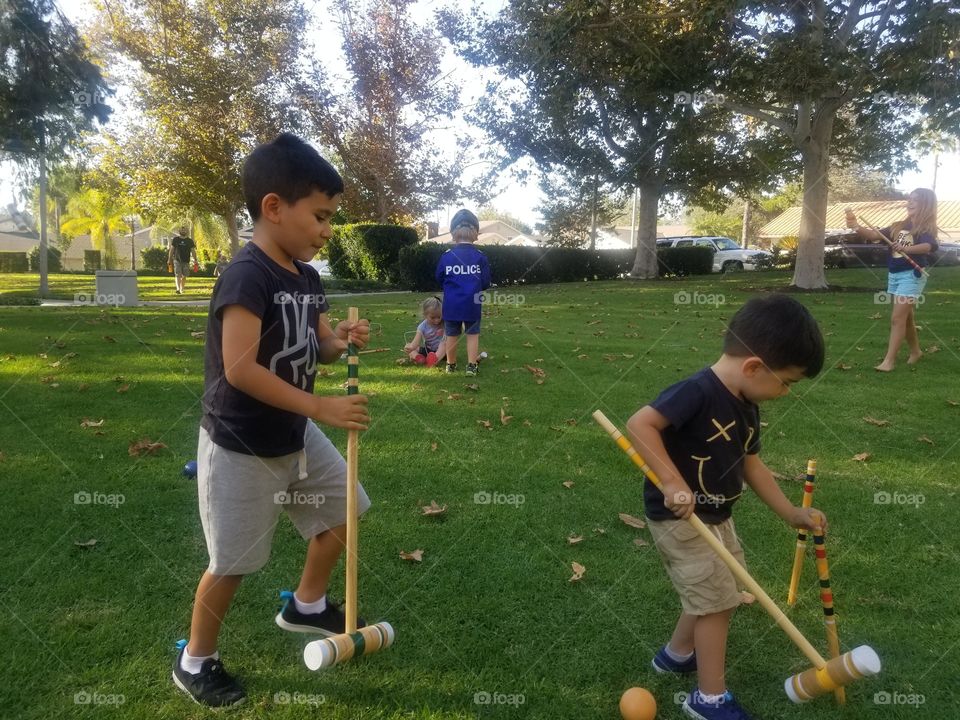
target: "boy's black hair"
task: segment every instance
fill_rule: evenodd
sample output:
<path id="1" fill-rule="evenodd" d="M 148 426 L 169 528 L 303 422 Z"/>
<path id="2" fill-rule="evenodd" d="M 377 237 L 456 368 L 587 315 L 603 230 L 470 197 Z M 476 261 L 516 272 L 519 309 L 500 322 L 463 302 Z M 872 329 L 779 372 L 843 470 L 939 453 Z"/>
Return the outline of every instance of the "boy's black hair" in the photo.
<path id="1" fill-rule="evenodd" d="M 805 306 L 796 300 L 784 294 L 771 294 L 752 298 L 738 310 L 729 323 L 723 344 L 723 353 L 734 357 L 757 356 L 772 370 L 781 370 L 789 366 L 803 368 L 805 377 L 812 378 L 822 370 L 825 352 L 823 336 L 817 323 Z"/>
<path id="2" fill-rule="evenodd" d="M 271 142 L 259 145 L 245 160 L 242 172 L 242 186 L 245 203 L 252 219 L 256 221 L 260 217 L 262 199 L 268 194 L 275 193 L 290 205 L 309 195 L 316 189 L 332 198 L 344 191 L 343 181 L 337 170 L 312 147 L 290 132 L 282 134 Z"/>

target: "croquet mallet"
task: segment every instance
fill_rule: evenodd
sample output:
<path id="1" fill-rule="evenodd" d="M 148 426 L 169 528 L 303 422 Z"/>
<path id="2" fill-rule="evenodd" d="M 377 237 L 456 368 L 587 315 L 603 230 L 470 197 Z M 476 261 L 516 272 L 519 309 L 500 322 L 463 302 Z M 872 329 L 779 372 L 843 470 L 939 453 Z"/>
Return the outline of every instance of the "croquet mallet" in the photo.
<path id="1" fill-rule="evenodd" d="M 804 702 L 847 685 L 863 677 L 877 674 L 880 670 L 880 661 L 875 651 L 868 646 L 860 646 L 837 658 L 826 661 L 785 615 L 763 589 L 695 514 L 687 520 L 704 540 L 713 548 L 735 576 L 751 592 L 779 626 L 813 664 L 812 668 L 791 677 L 785 681 L 785 690 L 790 700 L 797 703 Z M 594 418 L 655 486 L 662 490 L 662 485 L 656 474 L 646 463 L 629 441 L 606 417 L 600 410 L 593 412 Z"/>
<path id="2" fill-rule="evenodd" d="M 855 216 L 858 221 L 877 233 L 883 240 L 886 244 L 892 248 L 896 245 L 889 239 L 877 228 L 860 216 Z M 926 270 L 915 261 L 907 253 L 901 253 L 901 254 L 913 268 L 918 277 L 925 276 L 927 275 Z"/>
<path id="3" fill-rule="evenodd" d="M 797 593 L 807 542 L 807 533 L 805 528 L 798 528 L 795 554 L 788 591 L 787 604 L 793 606 L 796 601 Z M 811 508 L 817 467 L 817 461 L 813 459 L 808 459 L 807 468 L 802 500 L 802 508 Z"/>
<path id="4" fill-rule="evenodd" d="M 347 459 L 346 538 L 346 571 L 344 608 L 345 616 L 345 633 L 313 641 L 306 645 L 303 655 L 305 663 L 310 670 L 324 669 L 349 660 L 354 657 L 372 653 L 392 645 L 395 637 L 394 629 L 388 622 L 382 622 L 357 629 L 358 551 L 358 527 L 357 504 L 359 430 L 348 430 Z M 358 367 L 359 359 L 356 347 L 348 343 L 348 372 L 347 395 L 359 394 Z M 359 318 L 358 308 L 350 307 L 348 313 L 348 321 L 355 324 Z"/>

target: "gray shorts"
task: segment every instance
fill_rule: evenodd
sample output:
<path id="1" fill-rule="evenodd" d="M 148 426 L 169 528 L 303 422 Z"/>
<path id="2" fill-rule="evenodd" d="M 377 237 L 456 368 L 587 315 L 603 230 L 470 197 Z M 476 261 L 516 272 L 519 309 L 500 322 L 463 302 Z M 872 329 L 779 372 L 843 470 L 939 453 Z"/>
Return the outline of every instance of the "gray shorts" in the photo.
<path id="1" fill-rule="evenodd" d="M 190 265 L 189 261 L 181 261 L 175 258 L 173 262 L 174 268 L 174 274 L 177 276 L 189 276 L 190 272 Z"/>
<path id="2" fill-rule="evenodd" d="M 228 450 L 213 442 L 204 428 L 200 429 L 198 455 L 198 488 L 200 515 L 210 559 L 208 571 L 216 575 L 245 575 L 260 569 L 268 561 L 273 536 L 281 510 L 285 511 L 303 538 L 307 539 L 346 523 L 346 463 L 339 451 L 312 421 L 307 421 L 304 451 L 278 457 L 259 457 Z M 371 506 L 364 489 L 359 486 L 357 502 L 360 515 Z M 300 480 L 301 466 L 305 468 L 306 477 Z"/>

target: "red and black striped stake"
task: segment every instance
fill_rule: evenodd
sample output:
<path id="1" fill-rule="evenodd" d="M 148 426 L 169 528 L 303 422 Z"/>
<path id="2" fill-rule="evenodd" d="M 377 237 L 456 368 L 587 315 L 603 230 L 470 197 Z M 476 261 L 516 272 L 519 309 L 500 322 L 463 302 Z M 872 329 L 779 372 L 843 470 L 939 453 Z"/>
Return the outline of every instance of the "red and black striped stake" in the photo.
<path id="1" fill-rule="evenodd" d="M 787 603 L 791 606 L 795 604 L 807 541 L 807 534 L 805 528 L 799 528 L 798 531 L 794 561 L 789 585 Z M 807 508 L 811 507 L 818 462 L 814 459 L 808 459 L 802 502 L 802 507 Z"/>
<path id="2" fill-rule="evenodd" d="M 820 595 L 823 608 L 825 626 L 829 651 L 831 658 L 839 657 L 840 651 L 838 633 L 836 625 L 836 618 L 823 530 L 818 528 L 813 532 L 814 540 L 816 564 L 820 588 Z M 839 687 L 834 690 L 836 701 L 841 704 L 845 703 L 845 695 L 843 687 Z"/>

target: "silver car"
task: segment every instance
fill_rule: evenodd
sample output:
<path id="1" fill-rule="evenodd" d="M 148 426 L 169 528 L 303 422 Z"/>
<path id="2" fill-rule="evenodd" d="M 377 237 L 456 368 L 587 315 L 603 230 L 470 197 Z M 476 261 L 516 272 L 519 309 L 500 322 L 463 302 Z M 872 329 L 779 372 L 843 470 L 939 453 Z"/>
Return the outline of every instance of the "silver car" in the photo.
<path id="1" fill-rule="evenodd" d="M 701 246 L 708 247 L 714 250 L 713 261 L 713 272 L 734 272 L 746 270 L 754 270 L 770 266 L 772 255 L 766 251 L 743 248 L 730 238 L 718 236 L 681 236 L 677 237 L 662 238 L 657 240 L 658 247 L 678 247 Z"/>

